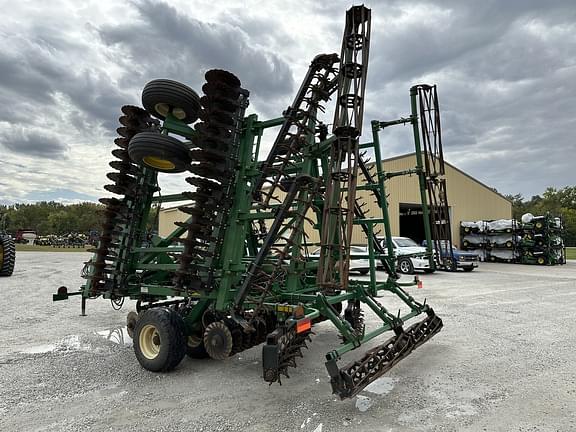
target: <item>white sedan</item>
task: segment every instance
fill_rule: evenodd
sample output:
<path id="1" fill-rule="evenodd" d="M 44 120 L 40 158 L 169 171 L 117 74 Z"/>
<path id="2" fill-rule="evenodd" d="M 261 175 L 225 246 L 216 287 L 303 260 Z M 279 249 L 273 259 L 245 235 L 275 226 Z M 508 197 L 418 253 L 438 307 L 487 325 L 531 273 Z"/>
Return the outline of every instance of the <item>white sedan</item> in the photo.
<path id="1" fill-rule="evenodd" d="M 365 275 L 369 272 L 370 262 L 368 258 L 351 258 L 349 267 L 350 271 L 358 271 L 361 275 Z M 364 246 L 350 246 L 350 255 L 368 255 L 368 248 Z M 318 248 L 310 254 L 310 257 L 319 258 L 320 254 L 320 248 Z"/>

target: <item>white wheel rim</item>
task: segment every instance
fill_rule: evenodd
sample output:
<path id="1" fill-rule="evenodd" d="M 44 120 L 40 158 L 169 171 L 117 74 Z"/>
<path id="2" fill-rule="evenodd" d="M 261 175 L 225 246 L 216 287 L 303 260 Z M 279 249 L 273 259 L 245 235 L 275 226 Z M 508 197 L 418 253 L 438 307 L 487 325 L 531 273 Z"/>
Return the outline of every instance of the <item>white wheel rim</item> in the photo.
<path id="1" fill-rule="evenodd" d="M 139 339 L 140 350 L 146 359 L 152 360 L 156 358 L 159 354 L 161 346 L 161 341 L 160 336 L 156 328 L 152 325 L 148 324 L 143 327 L 140 332 Z"/>
<path id="2" fill-rule="evenodd" d="M 159 103 L 154 106 L 154 108 L 157 113 L 164 117 L 166 117 L 170 112 L 171 107 L 169 104 L 163 103 Z M 175 117 L 180 120 L 182 120 L 186 117 L 186 113 L 182 108 L 174 107 L 176 108 L 172 108 L 172 110 L 171 114 Z"/>

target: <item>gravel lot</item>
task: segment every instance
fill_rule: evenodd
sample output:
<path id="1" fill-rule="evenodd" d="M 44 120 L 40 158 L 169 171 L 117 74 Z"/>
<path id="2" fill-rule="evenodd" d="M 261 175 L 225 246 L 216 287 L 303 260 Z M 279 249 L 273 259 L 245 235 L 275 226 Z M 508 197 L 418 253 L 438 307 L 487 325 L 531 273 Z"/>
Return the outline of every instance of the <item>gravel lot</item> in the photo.
<path id="1" fill-rule="evenodd" d="M 81 284 L 80 269 L 89 254 L 20 252 L 13 277 L 0 279 L 0 288 L 6 305 L 0 317 L 0 431 L 297 431 L 308 432 L 361 431 L 576 431 L 576 320 L 576 260 L 558 268 L 484 263 L 472 273 L 422 275 L 424 289 L 409 289 L 418 298 L 426 297 L 444 323 L 444 329 L 356 398 L 341 402 L 331 395 L 323 355 L 339 343 L 335 332 L 327 322 L 315 327 L 317 336 L 283 386 L 269 386 L 262 381 L 259 346 L 222 362 L 185 359 L 175 371 L 160 375 L 143 370 L 135 359 L 129 339 L 121 337 L 126 314 L 134 305 L 128 303 L 120 313 L 112 310 L 108 301 L 96 300 L 88 302 L 88 317 L 80 317 L 80 299 L 52 303 L 51 294 L 62 284 L 73 290 Z M 380 301 L 394 312 L 400 305 L 395 298 Z"/>

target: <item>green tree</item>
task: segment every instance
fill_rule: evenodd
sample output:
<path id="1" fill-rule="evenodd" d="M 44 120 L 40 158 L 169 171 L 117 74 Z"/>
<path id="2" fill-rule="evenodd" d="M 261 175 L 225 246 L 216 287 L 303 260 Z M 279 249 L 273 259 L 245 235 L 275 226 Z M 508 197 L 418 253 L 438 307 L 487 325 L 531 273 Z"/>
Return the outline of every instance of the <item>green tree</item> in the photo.
<path id="1" fill-rule="evenodd" d="M 86 233 L 93 229 L 100 229 L 102 224 L 103 212 L 104 207 L 102 205 L 88 202 L 70 205 L 65 205 L 55 202 L 39 202 L 32 204 L 17 204 L 10 206 L 0 206 L 0 213 L 6 214 L 7 218 L 7 231 L 14 234 L 19 230 L 28 229 L 36 231 L 39 235 L 58 234 L 64 234 L 72 232 Z"/>
<path id="2" fill-rule="evenodd" d="M 561 217 L 564 223 L 565 231 L 564 238 L 566 246 L 576 246 L 576 186 L 567 186 L 561 189 L 549 187 L 541 195 L 535 195 L 529 200 L 525 201 L 521 194 L 505 196 L 512 202 L 513 208 L 513 217 L 519 220 L 524 213 L 531 213 L 535 215 L 542 215 L 549 213 L 553 216 Z"/>

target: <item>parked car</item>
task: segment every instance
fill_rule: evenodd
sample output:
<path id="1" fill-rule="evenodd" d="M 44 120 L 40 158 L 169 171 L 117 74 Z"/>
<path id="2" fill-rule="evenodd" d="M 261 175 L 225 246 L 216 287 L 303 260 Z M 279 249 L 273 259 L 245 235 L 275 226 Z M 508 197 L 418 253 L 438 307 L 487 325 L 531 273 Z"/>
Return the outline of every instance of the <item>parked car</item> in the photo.
<path id="1" fill-rule="evenodd" d="M 362 275 L 366 275 L 369 271 L 370 263 L 368 258 L 354 258 L 354 257 L 350 259 L 350 271 L 357 271 Z M 352 245 L 350 248 L 350 255 L 368 255 L 368 248 L 365 246 L 358 246 Z M 309 255 L 312 257 L 319 258 L 320 254 L 320 248 L 318 248 Z"/>
<path id="2" fill-rule="evenodd" d="M 440 257 L 445 264 L 448 270 L 456 270 L 460 268 L 467 272 L 471 272 L 474 268 L 478 267 L 479 256 L 476 253 L 464 251 L 459 249 L 455 246 L 452 246 L 453 252 L 453 262 L 448 262 L 450 258 L 448 253 L 448 249 L 443 247 L 441 249 L 442 256 Z M 426 241 L 423 241 L 423 246 L 426 246 Z"/>
<path id="3" fill-rule="evenodd" d="M 426 248 L 419 245 L 412 239 L 405 237 L 392 237 L 392 242 L 397 260 L 397 269 L 400 273 L 407 274 L 413 274 L 415 270 L 422 270 L 427 273 L 433 273 L 435 268 L 431 268 Z M 386 239 L 383 237 L 379 237 L 383 247 L 386 248 Z"/>

